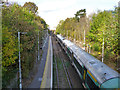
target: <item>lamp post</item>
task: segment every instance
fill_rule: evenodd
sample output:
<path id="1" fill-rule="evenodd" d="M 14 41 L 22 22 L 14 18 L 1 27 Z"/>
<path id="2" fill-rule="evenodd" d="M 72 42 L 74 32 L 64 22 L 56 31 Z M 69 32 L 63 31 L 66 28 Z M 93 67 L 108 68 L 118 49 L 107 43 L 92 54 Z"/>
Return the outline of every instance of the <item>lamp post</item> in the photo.
<path id="1" fill-rule="evenodd" d="M 19 77 L 20 81 L 19 79 L 20 83 L 19 86 L 21 90 L 22 90 L 22 77 L 21 70 L 21 66 L 20 53 L 20 34 L 27 34 L 27 32 L 18 32 L 18 42 L 19 54 Z"/>
<path id="2" fill-rule="evenodd" d="M 38 33 L 38 62 L 40 60 L 39 51 L 39 30 Z"/>
<path id="3" fill-rule="evenodd" d="M 102 51 L 102 63 L 104 60 L 104 29 L 103 31 L 103 40 Z"/>
<path id="4" fill-rule="evenodd" d="M 68 38 L 68 29 L 67 31 L 67 40 Z"/>
<path id="5" fill-rule="evenodd" d="M 75 42 L 75 31 L 74 33 L 74 44 Z"/>
<path id="6" fill-rule="evenodd" d="M 84 31 L 84 45 L 83 43 L 84 47 L 84 51 L 85 49 L 85 28 Z"/>

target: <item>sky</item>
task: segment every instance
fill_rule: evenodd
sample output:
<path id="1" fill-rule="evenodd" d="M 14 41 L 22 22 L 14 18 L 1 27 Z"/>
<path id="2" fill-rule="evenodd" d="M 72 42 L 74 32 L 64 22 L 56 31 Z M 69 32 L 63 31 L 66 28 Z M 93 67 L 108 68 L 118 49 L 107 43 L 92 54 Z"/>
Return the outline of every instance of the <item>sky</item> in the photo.
<path id="1" fill-rule="evenodd" d="M 74 15 L 78 10 L 82 9 L 86 9 L 87 16 L 93 13 L 98 11 L 99 10 L 113 10 L 114 8 L 114 6 L 118 6 L 118 3 L 120 0 L 7 0 L 10 2 L 16 2 L 20 5 L 24 5 L 25 2 L 34 2 L 38 7 L 38 15 L 43 18 L 50 27 L 50 29 L 55 29 L 57 25 L 58 25 L 60 20 L 65 20 L 67 18 L 74 17 Z"/>

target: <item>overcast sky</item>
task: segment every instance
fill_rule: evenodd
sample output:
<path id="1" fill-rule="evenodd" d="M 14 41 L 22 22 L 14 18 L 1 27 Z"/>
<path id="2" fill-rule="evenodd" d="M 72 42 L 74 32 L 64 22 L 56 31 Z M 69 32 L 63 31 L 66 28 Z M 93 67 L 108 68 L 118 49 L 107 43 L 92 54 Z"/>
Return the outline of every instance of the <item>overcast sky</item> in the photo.
<path id="1" fill-rule="evenodd" d="M 74 15 L 78 10 L 83 9 L 85 8 L 87 12 L 87 16 L 88 15 L 92 13 L 97 11 L 98 10 L 110 10 L 112 9 L 113 11 L 114 7 L 114 6 L 118 6 L 118 3 L 120 0 L 7 0 L 10 2 L 16 2 L 21 5 L 24 5 L 25 2 L 33 2 L 38 6 L 38 10 L 39 16 L 41 16 L 46 22 L 50 27 L 50 29 L 55 29 L 55 28 L 59 22 L 60 20 L 64 20 L 68 17 L 74 17 Z"/>

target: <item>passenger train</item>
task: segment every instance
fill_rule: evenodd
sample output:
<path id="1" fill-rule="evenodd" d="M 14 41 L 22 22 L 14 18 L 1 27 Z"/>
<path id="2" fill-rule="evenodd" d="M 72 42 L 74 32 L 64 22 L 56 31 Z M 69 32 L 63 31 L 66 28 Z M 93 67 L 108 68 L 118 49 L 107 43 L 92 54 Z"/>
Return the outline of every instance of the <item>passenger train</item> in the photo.
<path id="1" fill-rule="evenodd" d="M 88 53 L 83 50 L 79 47 L 75 45 L 75 44 L 61 36 L 62 35 L 55 35 L 56 39 L 66 53 L 70 59 L 70 61 L 75 68 L 80 77 L 83 81 L 85 87 L 90 89 L 91 88 L 101 89 L 105 88 L 109 88 L 113 89 L 116 88 L 120 88 L 120 74 L 114 70 L 109 67 L 105 64 L 100 61 Z"/>

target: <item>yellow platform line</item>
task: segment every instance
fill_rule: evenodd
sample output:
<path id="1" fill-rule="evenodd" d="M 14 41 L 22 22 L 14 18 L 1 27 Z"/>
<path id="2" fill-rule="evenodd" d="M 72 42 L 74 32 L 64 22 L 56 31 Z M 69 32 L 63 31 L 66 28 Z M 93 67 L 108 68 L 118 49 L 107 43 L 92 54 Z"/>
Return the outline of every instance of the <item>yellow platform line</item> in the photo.
<path id="1" fill-rule="evenodd" d="M 49 57 L 50 51 L 49 53 L 50 45 L 50 39 L 49 37 L 49 41 L 48 48 L 47 55 L 45 67 L 42 80 L 40 88 L 45 88 L 47 77 L 47 72 L 46 71 L 48 67 L 48 63 Z"/>

